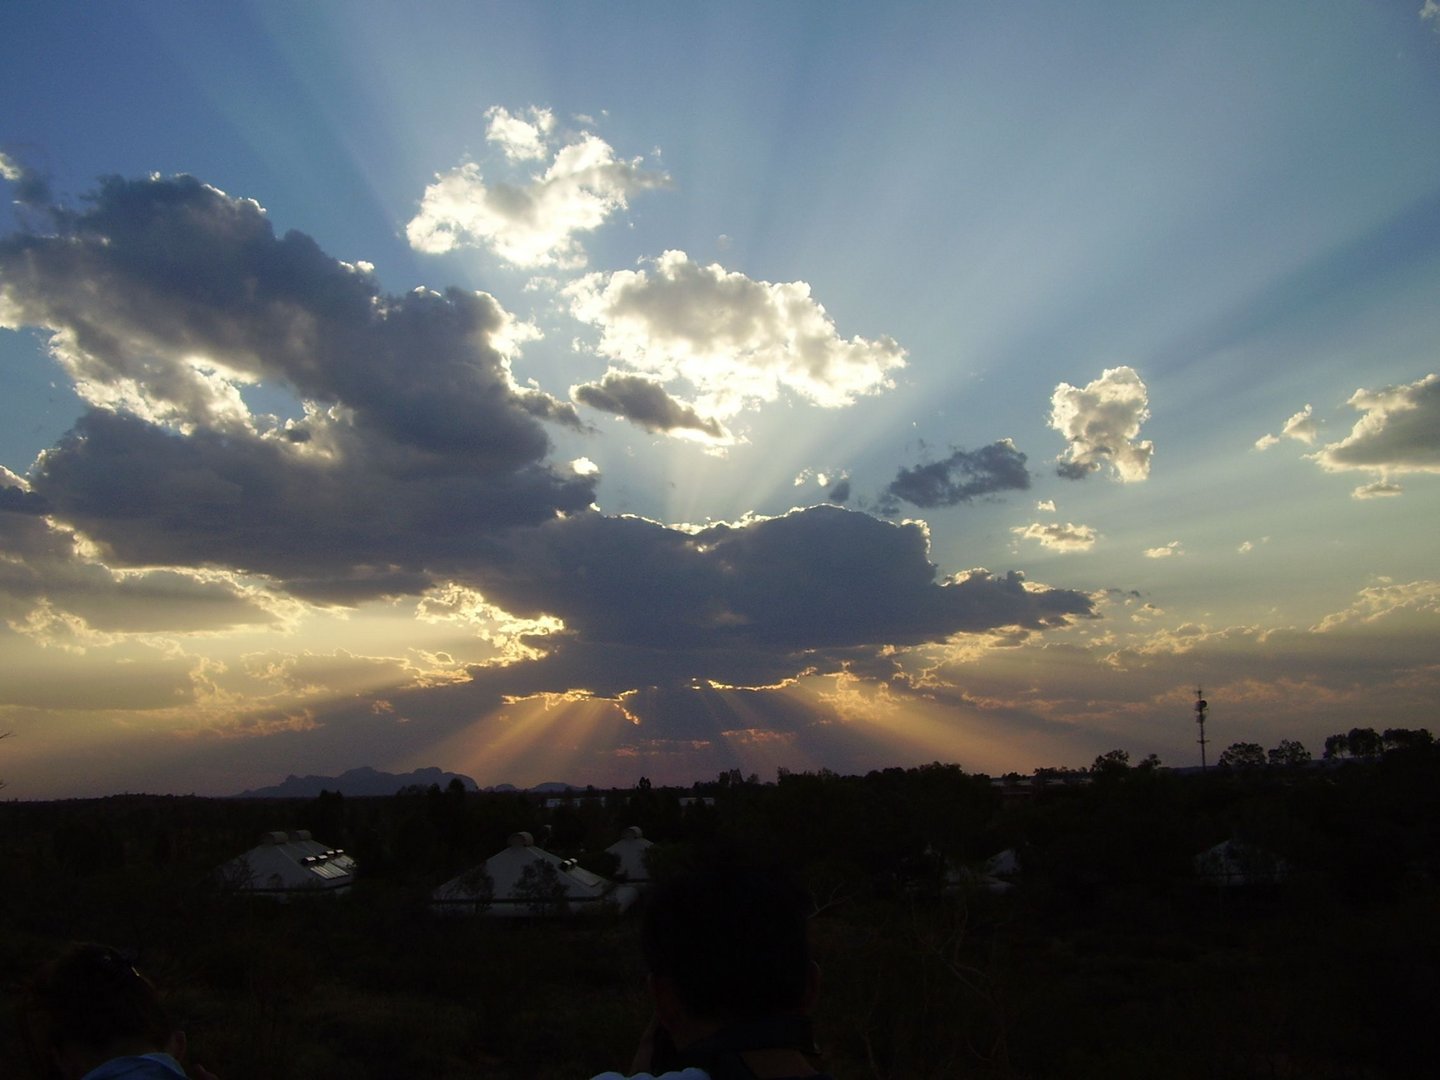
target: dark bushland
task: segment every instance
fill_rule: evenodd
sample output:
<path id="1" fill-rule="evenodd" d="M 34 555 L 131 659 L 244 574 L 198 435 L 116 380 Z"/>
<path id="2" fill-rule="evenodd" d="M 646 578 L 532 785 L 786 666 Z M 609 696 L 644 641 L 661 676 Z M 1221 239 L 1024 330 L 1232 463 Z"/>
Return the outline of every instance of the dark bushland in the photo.
<path id="1" fill-rule="evenodd" d="M 816 1029 L 836 1077 L 917 1080 L 946 1077 L 1378 1077 L 1424 1075 L 1440 996 L 1440 749 L 1396 740 L 1381 754 L 1317 763 L 1260 764 L 1187 776 L 1113 756 L 1091 773 L 1059 772 L 1052 783 L 1002 786 L 945 764 L 867 774 L 785 773 L 768 785 L 731 773 L 687 791 L 639 785 L 632 791 L 579 793 L 557 808 L 528 795 L 418 789 L 389 798 L 252 801 L 136 796 L 42 804 L 0 803 L 0 1006 L 12 1013 L 21 980 L 71 940 L 102 940 L 133 952 L 185 1022 L 195 1059 L 228 1077 L 481 1077 L 570 1080 L 626 1064 L 648 1015 L 633 914 L 547 921 L 433 917 L 426 905 L 431 888 L 501 849 L 510 832 L 525 828 L 552 850 L 603 867 L 596 854 L 634 824 L 655 841 L 654 874 L 726 859 L 786 866 L 813 894 L 815 950 L 825 973 Z M 230 896 L 211 871 L 273 828 L 304 828 L 357 856 L 363 872 L 350 895 L 281 905 Z M 1283 871 L 1263 881 L 1220 887 L 1200 883 L 1194 856 L 1230 839 Z M 1009 847 L 1022 867 L 1008 892 L 991 891 L 983 860 Z M 0 1076 L 22 1075 L 12 1022 L 0 1026 Z"/>

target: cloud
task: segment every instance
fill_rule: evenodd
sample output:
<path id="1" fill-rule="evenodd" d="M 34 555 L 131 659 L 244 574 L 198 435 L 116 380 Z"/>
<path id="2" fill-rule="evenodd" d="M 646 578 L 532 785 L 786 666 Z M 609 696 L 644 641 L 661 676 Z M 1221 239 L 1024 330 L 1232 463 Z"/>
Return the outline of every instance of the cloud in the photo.
<path id="1" fill-rule="evenodd" d="M 474 569 L 473 584 L 492 602 L 520 617 L 553 616 L 565 627 L 545 640 L 545 659 L 499 672 L 476 673 L 477 681 L 555 691 L 580 688 L 605 697 L 644 685 L 688 684 L 697 679 L 747 686 L 773 685 L 818 664 L 834 666 L 849 649 L 870 656 L 880 650 L 1011 626 L 1033 632 L 1093 615 L 1093 603 L 1085 594 L 1030 585 L 1016 572 L 999 578 L 982 569 L 942 580 L 928 557 L 928 534 L 920 524 L 895 525 L 839 507 L 820 506 L 736 525 L 722 524 L 693 531 L 674 529 L 636 518 L 612 518 L 594 513 L 559 519 L 514 534 L 502 557 Z"/>
<path id="2" fill-rule="evenodd" d="M 282 606 L 277 598 L 252 585 L 243 584 L 222 571 L 170 569 L 117 572 L 104 565 L 72 530 L 22 508 L 19 512 L 0 506 L 0 615 L 13 629 L 43 642 L 55 640 L 53 632 L 62 628 L 69 639 L 105 644 L 109 635 L 169 632 L 209 632 L 247 625 L 274 625 L 280 622 Z M 0 466 L 1 489 L 29 496 L 24 480 Z"/>
<path id="3" fill-rule="evenodd" d="M 1184 554 L 1180 541 L 1172 541 L 1163 546 L 1145 549 L 1143 553 L 1147 558 L 1156 559 L 1168 558 Z"/>
<path id="4" fill-rule="evenodd" d="M 566 288 L 574 317 L 600 328 L 599 353 L 662 384 L 681 379 L 697 390 L 696 409 L 706 417 L 728 418 L 752 403 L 774 401 L 785 391 L 818 406 L 833 408 L 848 405 L 861 395 L 874 394 L 893 386 L 891 373 L 905 364 L 905 350 L 889 337 L 840 339 L 832 320 L 804 282 L 777 284 L 754 280 L 715 264 L 705 266 L 691 261 L 682 251 L 669 251 L 653 262 L 652 269 L 588 275 Z"/>
<path id="5" fill-rule="evenodd" d="M 1286 422 L 1282 430 L 1284 436 L 1309 444 L 1314 444 L 1319 432 L 1318 425 L 1314 419 L 1312 406 L 1308 403 L 1303 409 L 1290 417 Z"/>
<path id="6" fill-rule="evenodd" d="M 555 116 L 550 110 L 531 106 L 524 111 L 525 116 L 515 116 L 501 106 L 495 106 L 486 111 L 488 122 L 486 139 L 500 147 L 510 161 L 538 160 L 547 156 L 549 139 L 555 128 Z"/>
<path id="7" fill-rule="evenodd" d="M 1397 483 L 1383 480 L 1378 480 L 1371 483 L 1357 487 L 1352 492 L 1352 497 L 1361 500 L 1390 497 L 1395 497 L 1403 494 L 1403 487 Z"/>
<path id="8" fill-rule="evenodd" d="M 571 388 L 571 396 L 576 401 L 625 418 L 648 431 L 660 433 L 684 432 L 699 435 L 717 444 L 733 441 L 728 431 L 718 421 L 701 417 L 695 409 L 671 397 L 662 386 L 644 377 L 610 372 L 598 383 L 581 384 Z"/>
<path id="9" fill-rule="evenodd" d="M 901 469 L 882 496 L 889 514 L 898 511 L 897 499 L 922 508 L 946 507 L 969 501 L 973 498 L 1009 490 L 1024 490 L 1030 487 L 1030 476 L 1026 466 L 1026 455 L 1016 449 L 1011 439 L 1004 439 L 974 451 L 956 450 L 945 460 Z"/>
<path id="10" fill-rule="evenodd" d="M 12 156 L 0 151 L 0 179 L 14 185 L 14 198 L 17 203 L 27 206 L 43 206 L 50 199 L 49 186 L 43 177 Z"/>
<path id="11" fill-rule="evenodd" d="M 1137 441 L 1140 427 L 1149 416 L 1147 388 L 1136 372 L 1127 365 L 1105 370 L 1099 378 L 1080 389 L 1063 382 L 1053 391 L 1049 425 L 1065 437 L 1069 445 L 1057 463 L 1057 473 L 1066 479 L 1079 479 L 1108 465 L 1120 482 L 1144 481 L 1148 476 L 1153 449 L 1151 441 Z"/>
<path id="12" fill-rule="evenodd" d="M 1010 532 L 1023 539 L 1034 540 L 1049 549 L 1065 552 L 1087 551 L 1093 548 L 1099 535 L 1091 526 L 1082 525 L 1035 522 L 1025 526 L 1013 527 Z"/>
<path id="13" fill-rule="evenodd" d="M 574 269 L 585 266 L 586 256 L 578 237 L 597 228 L 618 211 L 626 209 L 631 195 L 668 184 L 667 175 L 642 168 L 642 158 L 618 159 L 609 143 L 586 130 L 558 138 L 553 113 L 533 107 L 518 117 L 499 107 L 488 110 L 487 139 L 502 149 L 509 162 L 548 161 L 545 171 L 526 176 L 517 184 L 487 179 L 477 164 L 469 161 L 439 175 L 425 190 L 419 211 L 406 227 L 408 241 L 416 250 L 435 255 L 463 247 L 485 247 L 517 267 Z"/>
<path id="14" fill-rule="evenodd" d="M 528 695 L 606 697 L 613 713 L 646 686 L 685 696 L 713 687 L 764 689 L 841 671 L 893 669 L 895 652 L 977 634 L 1016 642 L 1096 616 L 1091 596 L 980 569 L 945 577 L 930 559 L 928 528 L 829 506 L 705 527 L 674 527 L 594 510 L 598 470 L 584 457 L 553 464 L 546 422 L 585 431 L 573 406 L 515 381 L 510 365 L 528 330 L 488 295 L 457 290 L 384 294 L 368 268 L 336 261 L 298 231 L 277 237 L 263 208 L 187 177 L 105 181 L 81 211 L 51 210 L 52 233 L 0 238 L 0 323 L 44 329 L 53 355 L 89 405 L 70 432 L 38 458 L 29 478 L 0 473 L 0 596 L 5 654 L 68 658 L 76 650 L 149 650 L 156 679 L 111 680 L 156 721 L 265 737 L 271 754 L 339 752 L 363 731 L 367 748 L 400 747 L 392 728 L 447 736 Z M 605 332 L 646 332 L 627 356 L 720 395 L 724 383 L 746 401 L 786 391 L 830 407 L 883 388 L 905 353 L 891 341 L 842 340 L 803 284 L 770 285 L 671 255 L 644 274 L 589 281 Z M 315 614 L 305 603 L 355 606 L 398 619 L 397 597 L 414 597 L 431 653 L 372 658 L 336 651 L 253 654 L 249 667 L 218 650 L 196 658 L 159 635 L 281 628 Z M 692 419 L 643 365 L 595 383 L 635 419 L 674 426 Z M 953 459 L 938 498 L 1020 483 L 1025 461 L 1007 442 Z M 293 416 L 256 415 L 247 403 L 255 386 L 294 401 Z M 823 481 L 834 501 L 847 497 L 848 479 L 829 471 Z M 766 725 L 749 717 L 731 717 L 714 737 Z M 525 132 L 508 125 L 503 137 L 523 149 Z M 104 707 L 77 692 L 74 707 Z"/>
<path id="15" fill-rule="evenodd" d="M 342 648 L 325 654 L 303 649 L 300 653 L 287 653 L 276 650 L 245 655 L 243 665 L 249 677 L 289 696 L 290 700 L 311 697 L 329 697 L 358 694 L 408 681 L 414 670 L 403 661 L 395 658 L 358 656 Z"/>
<path id="16" fill-rule="evenodd" d="M 1299 738 L 1318 755 L 1325 735 L 1350 729 L 1361 715 L 1376 727 L 1425 725 L 1440 691 L 1440 670 L 1434 662 L 1436 641 L 1440 636 L 1440 583 L 1424 580 L 1400 584 L 1385 581 L 1359 593 L 1353 603 L 1307 627 L 1263 629 L 1249 624 L 1216 628 L 1194 623 L 1170 623 L 1148 605 L 1140 610 L 1154 629 L 1126 636 L 1121 648 L 1109 637 L 1037 637 L 1017 648 L 989 650 L 984 664 L 975 664 L 963 641 L 947 647 L 945 657 L 927 664 L 913 686 L 932 700 L 982 712 L 965 726 L 972 731 L 990 715 L 1009 747 L 1023 739 L 1025 730 L 1060 724 L 1097 753 L 1119 744 L 1137 752 L 1157 751 L 1167 765 L 1199 764 L 1193 725 L 1193 687 L 1203 684 L 1213 720 L 1240 737 L 1270 744 L 1282 737 Z M 892 689 L 903 690 L 905 680 L 893 680 Z"/>
<path id="17" fill-rule="evenodd" d="M 1440 582 L 1425 580 L 1397 583 L 1389 579 L 1379 579 L 1378 583 L 1360 590 L 1348 608 L 1328 615 L 1311 628 L 1318 633 L 1327 633 L 1349 626 L 1374 624 L 1403 612 L 1440 616 Z"/>
<path id="18" fill-rule="evenodd" d="M 298 231 L 277 238 L 262 208 L 186 177 L 138 181 L 105 180 L 83 214 L 56 210 L 54 236 L 19 234 L 0 240 L 0 326 L 39 326 L 51 332 L 50 350 L 92 407 L 58 446 L 42 454 L 31 480 L 34 493 L 99 544 L 107 561 L 132 565 L 220 565 L 284 578 L 309 595 L 343 600 L 424 586 L 427 570 L 467 555 L 484 535 L 591 505 L 595 479 L 551 469 L 543 420 L 580 428 L 574 406 L 515 383 L 508 365 L 517 322 L 484 293 L 418 290 L 399 297 L 382 294 L 368 273 L 333 259 Z M 304 417 L 285 421 L 250 415 L 241 391 L 256 382 L 284 388 L 304 403 Z"/>
<path id="19" fill-rule="evenodd" d="M 852 493 L 852 486 L 847 472 L 843 470 L 837 471 L 828 470 L 820 471 L 807 467 L 801 470 L 793 480 L 793 486 L 800 487 L 813 482 L 827 489 L 826 496 L 828 501 L 842 504 L 848 501 Z"/>
<path id="20" fill-rule="evenodd" d="M 1328 471 L 1370 470 L 1379 473 L 1382 481 L 1395 474 L 1440 472 L 1440 375 L 1432 373 L 1412 383 L 1374 390 L 1358 389 L 1347 403 L 1362 414 L 1346 438 L 1326 445 L 1309 457 Z M 1363 489 L 1372 494 L 1394 494 L 1398 489 L 1380 482 Z"/>
<path id="21" fill-rule="evenodd" d="M 28 490 L 28 486 L 15 482 L 18 478 L 0 465 L 0 479 L 10 478 L 12 482 L 8 485 L 0 485 L 0 512 L 31 514 L 44 514 L 49 508 L 45 498 L 32 491 Z"/>
<path id="22" fill-rule="evenodd" d="M 1283 426 L 1282 433 L 1285 436 L 1312 446 L 1319 436 L 1319 426 L 1313 415 L 1313 407 L 1308 403 L 1302 410 L 1292 415 Z M 1278 444 L 1282 439 L 1272 433 L 1268 433 L 1254 442 L 1254 448 L 1262 452 Z"/>

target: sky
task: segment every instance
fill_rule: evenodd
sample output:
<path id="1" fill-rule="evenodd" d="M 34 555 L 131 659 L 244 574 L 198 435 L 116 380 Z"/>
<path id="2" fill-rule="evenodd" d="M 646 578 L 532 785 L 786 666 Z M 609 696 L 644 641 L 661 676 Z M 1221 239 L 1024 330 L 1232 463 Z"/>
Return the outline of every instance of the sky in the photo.
<path id="1" fill-rule="evenodd" d="M 154 3 L 20 5 L 6 13 L 0 55 L 0 727 L 3 798 L 37 799 L 145 791 L 226 795 L 298 775 L 441 766 L 489 785 L 687 783 L 730 769 L 858 772 L 939 760 L 991 774 L 1089 762 L 1116 747 L 1178 767 L 1200 763 L 1193 703 L 1204 688 L 1210 762 L 1230 743 L 1300 740 L 1318 756 L 1327 735 L 1356 726 L 1434 728 L 1440 672 L 1440 13 L 1434 0 L 764 4 Z"/>

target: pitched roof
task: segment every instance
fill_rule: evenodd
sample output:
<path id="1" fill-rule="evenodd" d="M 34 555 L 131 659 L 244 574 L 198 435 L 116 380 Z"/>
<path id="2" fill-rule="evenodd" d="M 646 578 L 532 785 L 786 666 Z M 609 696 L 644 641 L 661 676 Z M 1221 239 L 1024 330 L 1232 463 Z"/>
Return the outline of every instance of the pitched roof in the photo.
<path id="1" fill-rule="evenodd" d="M 535 845 L 533 837 L 528 831 L 511 834 L 507 847 L 481 864 L 439 886 L 432 894 L 432 907 L 440 911 L 484 911 L 494 915 L 537 915 L 570 913 L 611 903 L 622 910 L 635 900 L 635 891 L 627 887 L 616 888 L 613 882 L 579 866 L 574 859 L 564 859 Z"/>
<path id="2" fill-rule="evenodd" d="M 329 847 L 314 840 L 307 830 L 293 832 L 275 831 L 267 833 L 256 847 L 222 865 L 218 872 L 224 881 L 248 893 L 282 898 L 303 893 L 344 893 L 353 882 L 356 868 L 353 858 L 340 849 Z"/>

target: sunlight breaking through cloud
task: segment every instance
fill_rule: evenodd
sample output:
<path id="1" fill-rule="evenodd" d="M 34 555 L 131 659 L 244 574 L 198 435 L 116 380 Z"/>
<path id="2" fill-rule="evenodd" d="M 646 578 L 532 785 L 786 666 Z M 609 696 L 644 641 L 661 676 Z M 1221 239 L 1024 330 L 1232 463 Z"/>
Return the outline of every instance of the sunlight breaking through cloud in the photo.
<path id="1" fill-rule="evenodd" d="M 536 160 L 549 162 L 543 172 L 529 174 L 517 183 L 488 179 L 479 164 L 467 161 L 437 176 L 424 192 L 418 214 L 405 227 L 411 247 L 426 254 L 442 254 L 461 247 L 485 247 L 516 267 L 574 269 L 585 266 L 586 255 L 578 237 L 599 227 L 626 207 L 633 194 L 668 185 L 666 173 L 645 169 L 642 158 L 620 159 L 606 141 L 585 130 L 559 138 L 553 113 L 531 107 L 528 121 L 496 106 L 489 111 L 488 139 L 500 147 L 511 165 Z"/>

